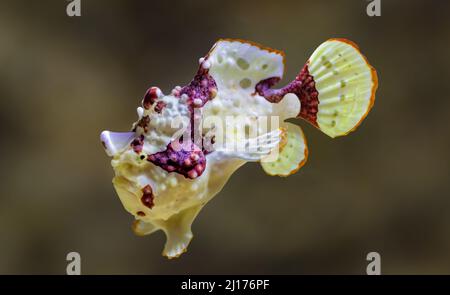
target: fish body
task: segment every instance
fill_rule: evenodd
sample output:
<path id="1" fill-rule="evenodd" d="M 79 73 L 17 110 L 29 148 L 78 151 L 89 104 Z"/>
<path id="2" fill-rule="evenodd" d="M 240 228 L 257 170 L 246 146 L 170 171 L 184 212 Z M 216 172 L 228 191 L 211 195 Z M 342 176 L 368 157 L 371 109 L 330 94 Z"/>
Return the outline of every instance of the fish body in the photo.
<path id="1" fill-rule="evenodd" d="M 139 235 L 146 235 L 158 230 L 164 230 L 167 239 L 163 254 L 169 258 L 177 257 L 185 251 L 192 238 L 191 224 L 203 206 L 219 192 L 233 173 L 248 161 L 260 161 L 263 168 L 269 175 L 287 176 L 293 174 L 305 164 L 308 153 L 305 137 L 300 127 L 284 120 L 291 118 L 301 118 L 331 137 L 346 135 L 360 124 L 373 105 L 378 81 L 376 73 L 354 43 L 344 39 L 330 39 L 318 47 L 293 81 L 278 89 L 272 88 L 283 76 L 285 60 L 284 53 L 247 41 L 232 39 L 223 39 L 218 41 L 204 57 L 200 58 L 198 71 L 191 82 L 183 87 L 177 86 L 166 96 L 158 87 L 149 87 L 138 110 L 138 120 L 134 123 L 130 132 L 102 131 L 101 140 L 108 155 L 112 157 L 112 166 L 115 173 L 113 185 L 125 209 L 134 216 L 133 231 Z"/>

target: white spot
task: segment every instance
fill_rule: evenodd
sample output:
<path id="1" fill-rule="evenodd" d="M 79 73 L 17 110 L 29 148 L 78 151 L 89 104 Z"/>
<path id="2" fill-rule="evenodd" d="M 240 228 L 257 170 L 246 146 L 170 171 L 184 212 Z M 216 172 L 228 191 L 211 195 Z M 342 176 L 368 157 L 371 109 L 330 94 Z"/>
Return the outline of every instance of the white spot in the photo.
<path id="1" fill-rule="evenodd" d="M 177 184 L 177 179 L 175 177 L 171 177 L 173 178 L 170 178 L 168 182 L 170 183 L 168 184 L 172 187 L 175 187 Z"/>
<path id="2" fill-rule="evenodd" d="M 199 60 L 199 64 L 202 64 L 204 62 L 205 58 L 203 57 L 202 56 Z"/>
<path id="3" fill-rule="evenodd" d="M 211 65 L 211 63 L 210 62 L 206 60 L 206 62 L 205 60 L 202 64 L 203 69 L 209 69 Z"/>
<path id="4" fill-rule="evenodd" d="M 145 110 L 141 107 L 138 107 L 137 110 L 137 114 L 139 118 L 142 118 L 144 111 Z"/>
<path id="5" fill-rule="evenodd" d="M 156 93 L 157 97 L 159 97 L 163 96 L 163 94 L 161 90 L 159 89 L 161 88 L 155 87 L 156 89 Z"/>
<path id="6" fill-rule="evenodd" d="M 193 183 L 191 187 L 191 191 L 197 191 L 198 189 L 198 184 L 194 183 Z"/>
<path id="7" fill-rule="evenodd" d="M 202 104 L 202 100 L 198 98 L 195 98 L 193 102 L 195 106 L 201 106 Z"/>

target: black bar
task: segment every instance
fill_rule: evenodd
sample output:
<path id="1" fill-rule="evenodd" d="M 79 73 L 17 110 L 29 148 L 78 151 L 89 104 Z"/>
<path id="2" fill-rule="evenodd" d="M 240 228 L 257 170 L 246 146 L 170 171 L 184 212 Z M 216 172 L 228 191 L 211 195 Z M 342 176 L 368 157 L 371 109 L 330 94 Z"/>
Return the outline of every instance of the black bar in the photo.
<path id="1" fill-rule="evenodd" d="M 183 276 L 161 276 L 156 275 L 152 276 L 0 276 L 0 291 L 25 290 L 39 290 L 56 291 L 61 294 L 84 291 L 96 291 L 107 290 L 130 293 L 134 291 L 147 292 L 141 294 L 271 294 L 282 291 L 286 294 L 299 294 L 305 291 L 352 291 L 365 292 L 359 294 L 366 294 L 375 291 L 388 290 L 392 291 L 433 290 L 450 290 L 450 276 L 321 276 L 302 276 L 298 275 L 282 276 L 266 275 L 255 276 L 221 275 L 217 276 L 209 275 Z M 214 282 L 214 287 L 210 293 L 210 288 L 205 289 Z"/>

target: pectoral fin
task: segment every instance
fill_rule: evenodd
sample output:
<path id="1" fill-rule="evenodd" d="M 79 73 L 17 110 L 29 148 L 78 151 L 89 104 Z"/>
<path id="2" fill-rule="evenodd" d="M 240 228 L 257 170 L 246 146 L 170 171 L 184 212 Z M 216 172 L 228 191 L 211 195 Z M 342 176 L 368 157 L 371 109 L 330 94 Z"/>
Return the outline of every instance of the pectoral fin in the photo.
<path id="1" fill-rule="evenodd" d="M 172 216 L 167 220 L 155 220 L 151 222 L 147 222 L 142 220 L 138 220 L 134 221 L 132 228 L 135 234 L 139 236 L 142 236 L 150 234 L 158 230 L 164 231 L 166 238 L 166 243 L 162 255 L 170 259 L 179 257 L 182 253 L 186 252 L 188 246 L 193 236 L 191 229 L 191 226 L 195 218 L 200 211 L 203 205 L 197 205 L 183 210 Z"/>
<path id="2" fill-rule="evenodd" d="M 187 250 L 187 248 L 193 236 L 191 228 L 193 221 L 202 208 L 202 205 L 198 205 L 185 209 L 165 221 L 158 221 L 158 226 L 165 232 L 166 236 L 166 243 L 162 254 L 170 259 L 178 257 Z"/>

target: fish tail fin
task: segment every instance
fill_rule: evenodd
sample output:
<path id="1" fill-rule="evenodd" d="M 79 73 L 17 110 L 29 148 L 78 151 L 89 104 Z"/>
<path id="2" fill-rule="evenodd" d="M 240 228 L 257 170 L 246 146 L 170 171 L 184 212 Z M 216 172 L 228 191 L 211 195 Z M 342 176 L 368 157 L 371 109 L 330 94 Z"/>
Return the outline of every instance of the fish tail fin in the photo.
<path id="1" fill-rule="evenodd" d="M 308 121 L 330 137 L 343 136 L 356 129 L 364 119 L 374 104 L 375 94 L 378 84 L 378 78 L 375 69 L 371 66 L 366 58 L 360 51 L 357 45 L 347 39 L 330 39 L 318 46 L 296 79 L 302 81 L 301 108 L 298 116 Z"/>
<path id="2" fill-rule="evenodd" d="M 276 112 L 281 115 L 282 119 L 296 117 L 304 119 L 331 137 L 343 136 L 356 129 L 366 116 L 374 104 L 375 94 L 378 84 L 377 73 L 354 43 L 345 39 L 330 39 L 319 46 L 312 55 L 294 81 L 281 89 L 266 93 L 275 94 L 268 98 L 276 101 L 282 100 L 276 106 Z"/>

